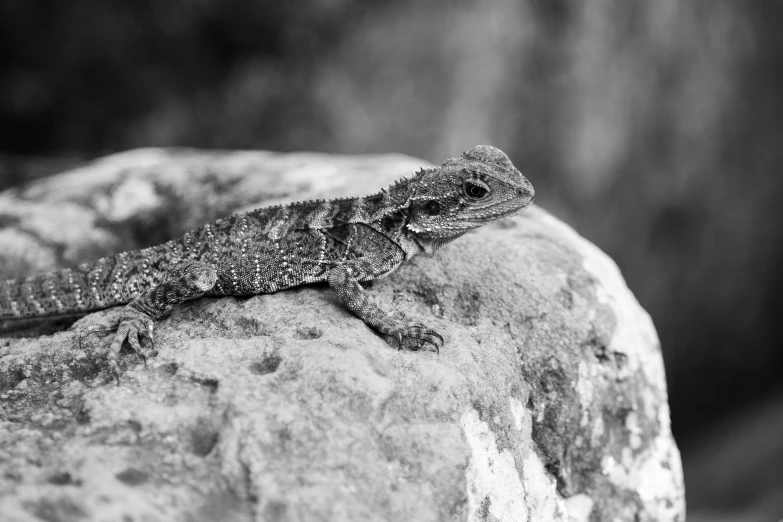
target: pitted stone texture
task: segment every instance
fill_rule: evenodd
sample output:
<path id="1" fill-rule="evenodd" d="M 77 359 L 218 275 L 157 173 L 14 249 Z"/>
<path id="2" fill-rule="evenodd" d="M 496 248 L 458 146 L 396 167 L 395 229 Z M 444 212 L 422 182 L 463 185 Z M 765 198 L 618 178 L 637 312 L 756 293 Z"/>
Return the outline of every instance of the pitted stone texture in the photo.
<path id="1" fill-rule="evenodd" d="M 308 287 L 246 299 L 201 299 L 177 308 L 155 331 L 159 355 L 144 368 L 130 353 L 121 359 L 126 370 L 119 388 L 112 384 L 105 362 L 109 334 L 82 335 L 90 328 L 111 327 L 118 309 L 88 315 L 65 331 L 37 338 L 0 340 L 0 510 L 5 520 L 262 520 L 299 521 L 322 520 L 502 520 L 684 520 L 684 497 L 680 459 L 670 431 L 663 366 L 655 330 L 610 259 L 550 214 L 534 206 L 519 217 L 470 233 L 432 256 L 419 256 L 370 290 L 382 305 L 427 322 L 446 335 L 442 354 L 397 352 L 341 306 L 327 287 Z M 145 150 L 110 156 L 82 168 L 0 196 L 0 271 L 48 270 L 172 236 L 221 215 L 262 204 L 370 193 L 426 163 L 401 156 L 341 157 L 313 154 Z M 59 221 L 46 217 L 62 208 Z"/>

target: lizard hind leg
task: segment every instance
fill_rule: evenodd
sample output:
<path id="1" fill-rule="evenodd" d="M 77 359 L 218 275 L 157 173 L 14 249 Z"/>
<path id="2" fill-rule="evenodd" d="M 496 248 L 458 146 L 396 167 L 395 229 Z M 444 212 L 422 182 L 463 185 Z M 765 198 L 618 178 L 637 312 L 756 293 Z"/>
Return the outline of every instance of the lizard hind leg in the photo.
<path id="1" fill-rule="evenodd" d="M 216 269 L 209 264 L 199 261 L 189 261 L 176 267 L 163 282 L 147 290 L 127 304 L 121 315 L 118 326 L 109 350 L 108 359 L 110 370 L 119 385 L 120 372 L 118 357 L 123 345 L 126 340 L 146 365 L 146 358 L 155 356 L 153 330 L 155 321 L 167 314 L 174 306 L 188 300 L 201 297 L 215 285 L 218 275 Z"/>

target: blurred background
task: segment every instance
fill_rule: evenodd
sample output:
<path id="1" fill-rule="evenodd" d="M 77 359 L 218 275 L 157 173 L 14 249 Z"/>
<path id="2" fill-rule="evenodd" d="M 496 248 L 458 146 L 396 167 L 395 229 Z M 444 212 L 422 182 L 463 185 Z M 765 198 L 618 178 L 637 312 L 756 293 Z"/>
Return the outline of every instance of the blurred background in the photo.
<path id="1" fill-rule="evenodd" d="M 107 153 L 142 146 L 184 146 L 348 153 L 401 152 L 439 162 L 481 142 L 501 147 L 537 188 L 537 203 L 566 221 L 616 259 L 632 290 L 654 319 L 661 338 L 667 370 L 674 432 L 684 458 L 689 520 L 778 520 L 783 517 L 783 270 L 783 31 L 782 1 L 677 0 L 405 0 L 171 1 L 3 0 L 0 4 L 0 188 L 11 187 Z"/>

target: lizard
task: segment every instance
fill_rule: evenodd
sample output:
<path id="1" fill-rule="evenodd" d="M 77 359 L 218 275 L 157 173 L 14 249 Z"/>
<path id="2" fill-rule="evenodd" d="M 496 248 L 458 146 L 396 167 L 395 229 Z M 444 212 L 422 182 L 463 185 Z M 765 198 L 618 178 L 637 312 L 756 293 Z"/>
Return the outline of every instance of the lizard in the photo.
<path id="1" fill-rule="evenodd" d="M 399 349 L 419 350 L 429 346 L 439 353 L 445 340 L 432 328 L 394 316 L 381 308 L 360 283 L 385 277 L 416 254 L 430 254 L 469 231 L 524 210 L 535 198 L 534 188 L 500 149 L 480 144 L 435 168 L 424 168 L 367 197 L 307 201 L 260 208 L 218 219 L 159 245 L 100 258 L 71 268 L 34 276 L 0 281 L 0 321 L 85 313 L 124 304 L 107 356 L 109 370 L 119 384 L 119 355 L 126 342 L 143 362 L 156 355 L 153 333 L 155 322 L 164 318 L 177 304 L 204 296 L 218 297 L 268 294 L 304 284 L 327 282 L 343 305 Z"/>

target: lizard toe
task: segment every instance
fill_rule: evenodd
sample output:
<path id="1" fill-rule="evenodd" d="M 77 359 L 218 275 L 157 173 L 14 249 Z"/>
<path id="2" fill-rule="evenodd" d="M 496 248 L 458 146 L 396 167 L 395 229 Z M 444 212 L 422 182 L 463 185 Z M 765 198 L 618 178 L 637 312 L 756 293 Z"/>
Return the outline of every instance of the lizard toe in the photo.
<path id="1" fill-rule="evenodd" d="M 145 332 L 139 332 L 138 336 L 140 347 L 135 348 L 138 355 L 146 362 L 147 358 L 154 357 L 159 353 L 155 348 L 154 337 L 152 327 L 152 323 L 150 322 L 148 330 Z"/>
<path id="2" fill-rule="evenodd" d="M 416 351 L 423 349 L 426 345 L 431 345 L 435 352 L 439 354 L 440 348 L 444 345 L 443 337 L 436 331 L 422 324 L 412 324 L 401 328 L 386 338 L 388 343 L 394 346 L 395 344 L 399 351 L 404 348 L 407 350 Z M 397 343 L 391 343 L 392 338 Z"/>
<path id="3" fill-rule="evenodd" d="M 127 339 L 134 352 L 146 363 L 146 359 L 157 354 L 154 348 L 154 340 L 150 324 L 139 324 L 139 322 L 145 323 L 149 320 L 143 319 L 139 321 L 135 320 L 130 323 Z"/>
<path id="4" fill-rule="evenodd" d="M 130 328 L 126 323 L 120 323 L 110 345 L 108 356 L 108 363 L 111 375 L 116 381 L 117 385 L 119 385 L 120 370 L 118 362 L 118 358 L 124 342 L 128 335 Z"/>
<path id="5" fill-rule="evenodd" d="M 120 352 L 126 341 L 146 366 L 147 358 L 158 355 L 154 348 L 153 327 L 153 321 L 149 316 L 140 312 L 130 311 L 123 314 L 109 349 L 108 361 L 110 372 L 118 384 L 121 373 L 118 361 Z"/>
<path id="6" fill-rule="evenodd" d="M 108 362 L 110 374 L 115 381 L 118 387 L 120 383 L 119 377 L 120 379 L 121 372 L 118 363 L 114 360 L 110 358 Z"/>
<path id="7" fill-rule="evenodd" d="M 435 352 L 439 353 L 440 349 L 444 343 L 443 337 L 436 331 L 421 324 L 415 324 L 408 327 L 409 330 L 413 333 L 412 337 L 419 341 L 417 348 L 420 349 L 429 343 L 433 347 Z"/>

